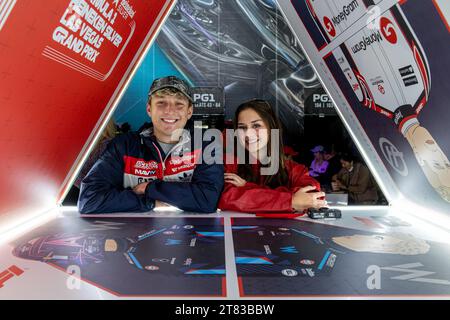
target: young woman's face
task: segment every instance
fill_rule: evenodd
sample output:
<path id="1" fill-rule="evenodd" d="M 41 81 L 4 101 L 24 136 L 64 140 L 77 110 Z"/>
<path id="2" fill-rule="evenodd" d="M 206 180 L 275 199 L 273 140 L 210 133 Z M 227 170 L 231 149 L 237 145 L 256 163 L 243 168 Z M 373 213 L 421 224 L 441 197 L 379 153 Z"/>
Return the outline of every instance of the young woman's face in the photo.
<path id="1" fill-rule="evenodd" d="M 258 113 L 252 109 L 246 109 L 239 113 L 238 120 L 238 136 L 241 143 L 250 153 L 255 153 L 267 146 L 269 139 L 269 128 Z"/>

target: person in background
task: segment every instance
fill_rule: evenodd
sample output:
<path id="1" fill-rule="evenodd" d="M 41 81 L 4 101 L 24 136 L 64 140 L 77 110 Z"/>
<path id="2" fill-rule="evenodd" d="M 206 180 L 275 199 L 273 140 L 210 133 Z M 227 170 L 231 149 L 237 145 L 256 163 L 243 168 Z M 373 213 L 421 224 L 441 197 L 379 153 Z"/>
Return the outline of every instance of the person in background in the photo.
<path id="1" fill-rule="evenodd" d="M 332 190 L 331 184 L 333 176 L 337 174 L 341 169 L 341 165 L 339 156 L 336 152 L 333 146 L 330 148 L 325 148 L 324 153 L 324 159 L 328 162 L 328 166 L 327 169 L 322 178 L 321 184 L 323 189 L 330 191 Z"/>
<path id="2" fill-rule="evenodd" d="M 348 154 L 343 154 L 340 158 L 342 169 L 333 177 L 332 186 L 333 191 L 343 191 L 348 193 L 350 204 L 372 205 L 377 203 L 378 197 L 376 185 L 372 177 L 368 168 L 364 164 L 357 162 L 353 156 Z"/>
<path id="3" fill-rule="evenodd" d="M 314 154 L 314 158 L 310 166 L 309 174 L 316 179 L 321 183 L 323 183 L 323 178 L 325 175 L 325 173 L 327 170 L 329 162 L 324 159 L 324 147 L 321 145 L 317 145 L 310 151 Z"/>
<path id="4" fill-rule="evenodd" d="M 90 154 L 79 173 L 74 183 L 75 186 L 79 189 L 81 185 L 81 182 L 88 173 L 97 160 L 101 157 L 100 156 L 105 150 L 109 142 L 118 134 L 117 127 L 113 119 L 110 119 L 102 133 L 100 138 L 96 145 Z"/>
<path id="5" fill-rule="evenodd" d="M 235 114 L 234 127 L 237 132 L 238 143 L 245 148 L 245 160 L 253 159 L 253 161 L 238 161 L 239 153 L 233 155 L 234 163 L 225 163 L 225 187 L 218 206 L 221 210 L 227 210 L 250 213 L 255 213 L 268 217 L 295 217 L 304 212 L 307 208 L 320 208 L 328 205 L 324 199 L 325 194 L 320 191 L 320 184 L 308 174 L 308 169 L 304 166 L 286 158 L 283 151 L 283 145 L 280 133 L 276 142 L 272 140 L 271 130 L 281 128 L 279 121 L 269 103 L 263 100 L 250 100 L 240 105 Z M 261 169 L 270 166 L 274 161 L 278 161 L 279 165 L 275 173 L 270 175 L 261 175 Z M 261 150 L 272 150 L 272 143 L 278 143 L 278 147 L 273 154 L 264 152 Z M 271 159 L 269 164 L 262 158 L 266 155 Z"/>

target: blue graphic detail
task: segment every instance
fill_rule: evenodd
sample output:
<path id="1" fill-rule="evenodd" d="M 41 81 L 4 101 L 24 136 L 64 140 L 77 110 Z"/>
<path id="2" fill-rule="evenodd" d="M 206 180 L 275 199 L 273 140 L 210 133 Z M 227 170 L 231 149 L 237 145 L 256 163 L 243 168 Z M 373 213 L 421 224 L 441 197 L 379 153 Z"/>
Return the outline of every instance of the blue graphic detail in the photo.
<path id="1" fill-rule="evenodd" d="M 201 236 L 214 237 L 224 237 L 224 232 L 197 232 L 197 234 Z"/>
<path id="2" fill-rule="evenodd" d="M 329 257 L 331 253 L 332 252 L 328 250 L 325 254 L 320 264 L 319 265 L 318 269 L 321 270 L 322 270 L 322 269 Z"/>
<path id="3" fill-rule="evenodd" d="M 322 240 L 318 237 L 309 233 L 308 233 L 304 231 L 300 231 L 295 229 L 291 229 L 297 233 L 310 238 L 314 240 L 316 243 L 323 244 Z"/>
<path id="4" fill-rule="evenodd" d="M 287 247 L 282 247 L 281 250 L 282 252 L 287 253 L 297 254 L 299 253 L 297 249 L 293 246 L 289 246 Z"/>
<path id="5" fill-rule="evenodd" d="M 181 240 L 171 239 L 166 239 L 166 241 L 165 245 L 168 246 L 180 245 L 182 242 Z"/>
<path id="6" fill-rule="evenodd" d="M 273 265 L 273 262 L 270 261 L 263 258 L 253 257 L 236 257 L 235 262 L 236 260 L 236 264 L 268 264 Z"/>
<path id="7" fill-rule="evenodd" d="M 258 226 L 232 226 L 232 229 L 235 230 L 239 230 L 254 229 L 258 228 Z"/>
<path id="8" fill-rule="evenodd" d="M 184 273 L 187 274 L 193 274 L 210 275 L 214 275 L 225 274 L 225 269 L 206 269 L 204 270 L 191 270 Z"/>
<path id="9" fill-rule="evenodd" d="M 136 266 L 137 267 L 140 269 L 143 269 L 142 265 L 139 262 L 136 258 L 133 253 L 128 253 L 128 255 Z"/>
<path id="10" fill-rule="evenodd" d="M 168 228 L 164 228 L 164 229 L 159 230 L 153 233 L 146 233 L 142 235 L 138 236 L 138 241 L 140 241 L 152 236 L 153 236 L 162 232 L 166 230 Z"/>

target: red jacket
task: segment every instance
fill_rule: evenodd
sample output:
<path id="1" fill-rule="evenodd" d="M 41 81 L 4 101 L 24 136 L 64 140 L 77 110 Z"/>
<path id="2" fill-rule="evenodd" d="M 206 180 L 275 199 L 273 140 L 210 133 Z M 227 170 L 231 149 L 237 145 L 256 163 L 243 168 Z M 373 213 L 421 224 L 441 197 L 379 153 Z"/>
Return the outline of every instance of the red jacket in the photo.
<path id="1" fill-rule="evenodd" d="M 292 206 L 292 195 L 301 188 L 308 186 L 314 186 L 320 191 L 320 184 L 313 178 L 309 176 L 308 167 L 286 159 L 285 164 L 289 179 L 288 185 L 272 189 L 262 184 L 247 182 L 243 187 L 237 187 L 227 182 L 218 204 L 218 206 L 221 210 L 225 210 L 251 213 L 255 213 L 259 216 L 282 218 L 294 218 L 304 214 L 302 213 L 294 213 Z M 225 164 L 225 172 L 230 173 L 237 173 L 238 164 Z M 253 165 L 255 174 L 259 174 L 259 165 Z"/>

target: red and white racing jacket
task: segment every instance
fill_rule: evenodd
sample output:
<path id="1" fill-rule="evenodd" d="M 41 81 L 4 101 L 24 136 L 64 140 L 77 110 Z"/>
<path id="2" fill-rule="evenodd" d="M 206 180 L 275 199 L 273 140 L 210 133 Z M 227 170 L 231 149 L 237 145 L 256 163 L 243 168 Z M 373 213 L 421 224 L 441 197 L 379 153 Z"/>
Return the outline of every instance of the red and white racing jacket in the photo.
<path id="1" fill-rule="evenodd" d="M 81 213 L 138 212 L 153 210 L 155 199 L 177 207 L 183 210 L 197 212 L 214 212 L 223 186 L 223 165 L 206 161 L 201 157 L 206 144 L 196 147 L 189 131 L 184 131 L 180 141 L 166 155 L 156 141 L 151 128 L 141 133 L 129 133 L 121 135 L 111 141 L 104 152 L 81 183 L 78 207 Z M 150 182 L 146 189 L 145 195 L 137 195 L 132 190 L 135 186 L 145 182 Z"/>

